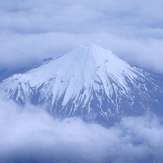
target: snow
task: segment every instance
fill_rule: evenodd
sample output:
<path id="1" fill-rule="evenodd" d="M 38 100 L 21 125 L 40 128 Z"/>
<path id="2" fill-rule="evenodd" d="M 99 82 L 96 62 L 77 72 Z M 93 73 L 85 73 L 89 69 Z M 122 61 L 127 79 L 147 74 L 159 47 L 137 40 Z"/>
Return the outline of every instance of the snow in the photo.
<path id="1" fill-rule="evenodd" d="M 11 94 L 11 97 L 14 96 L 14 92 L 18 89 L 18 93 L 16 99 L 20 96 L 22 100 L 31 95 L 33 89 L 40 90 L 40 100 L 46 100 L 52 96 L 51 106 L 52 104 L 52 107 L 56 100 L 57 100 L 64 96 L 62 104 L 64 107 L 71 99 L 77 100 L 80 96 L 80 103 L 84 103 L 85 106 L 90 99 L 93 91 L 98 92 L 101 90 L 106 94 L 109 99 L 111 99 L 114 91 L 116 95 L 118 91 L 122 94 L 130 94 L 130 88 L 127 83 L 126 78 L 132 83 L 136 85 L 135 81 L 139 76 L 137 75 L 141 72 L 136 68 L 132 67 L 126 62 L 122 60 L 114 54 L 109 50 L 104 49 L 96 45 L 85 45 L 87 46 L 82 46 L 66 54 L 61 57 L 48 62 L 23 74 L 16 74 L 3 81 L 0 85 L 0 90 L 6 91 L 8 95 Z M 22 94 L 21 89 L 22 89 L 25 97 L 24 98 Z M 82 95 L 81 90 L 85 89 Z M 104 114 L 106 113 L 101 110 Z M 101 99 L 98 100 L 101 101 Z"/>

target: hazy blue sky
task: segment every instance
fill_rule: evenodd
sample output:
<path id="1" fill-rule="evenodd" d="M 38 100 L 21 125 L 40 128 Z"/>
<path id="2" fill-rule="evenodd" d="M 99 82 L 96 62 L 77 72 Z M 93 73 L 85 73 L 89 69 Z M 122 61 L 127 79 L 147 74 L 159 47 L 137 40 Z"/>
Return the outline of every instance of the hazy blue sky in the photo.
<path id="1" fill-rule="evenodd" d="M 162 10 L 163 2 L 162 0 L 113 0 L 115 1 L 107 0 L 62 0 L 58 1 L 54 0 L 0 0 L 0 43 L 1 47 L 0 54 L 1 59 L 0 62 L 0 67 L 23 66 L 33 62 L 37 62 L 48 56 L 55 56 L 68 51 L 82 44 L 89 43 L 93 43 L 98 44 L 105 48 L 108 48 L 114 51 L 115 53 L 123 58 L 135 63 L 138 65 L 151 69 L 158 72 L 163 72 L 163 23 L 163 14 Z"/>

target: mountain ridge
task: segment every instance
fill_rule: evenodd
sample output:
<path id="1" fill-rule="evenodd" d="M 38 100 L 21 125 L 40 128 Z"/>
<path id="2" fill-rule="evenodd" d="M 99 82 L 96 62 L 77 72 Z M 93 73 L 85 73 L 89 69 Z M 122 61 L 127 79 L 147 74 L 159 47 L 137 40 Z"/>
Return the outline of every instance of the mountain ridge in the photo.
<path id="1" fill-rule="evenodd" d="M 105 119 L 108 119 L 110 115 L 128 112 L 142 112 L 147 109 L 147 103 L 151 100 L 153 101 L 157 99 L 151 99 L 151 95 L 160 90 L 158 86 L 157 86 L 149 73 L 143 70 L 130 65 L 118 57 L 109 50 L 104 49 L 96 45 L 85 45 L 87 46 L 82 46 L 60 57 L 46 61 L 40 66 L 21 74 L 15 74 L 4 80 L 0 84 L 0 91 L 5 92 L 9 98 L 14 100 L 20 104 L 24 104 L 28 101 L 37 105 L 47 103 L 50 111 L 57 115 L 70 116 L 95 117 L 101 117 Z M 148 107 L 151 107 L 152 103 Z"/>

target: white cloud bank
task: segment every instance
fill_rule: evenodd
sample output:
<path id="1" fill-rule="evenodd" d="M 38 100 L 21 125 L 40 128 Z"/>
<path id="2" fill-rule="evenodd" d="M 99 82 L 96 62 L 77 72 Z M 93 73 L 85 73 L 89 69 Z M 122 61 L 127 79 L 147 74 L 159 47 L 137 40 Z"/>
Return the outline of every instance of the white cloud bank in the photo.
<path id="1" fill-rule="evenodd" d="M 55 56 L 73 49 L 81 44 L 91 43 L 98 44 L 105 48 L 109 48 L 115 52 L 118 55 L 140 66 L 159 72 L 163 73 L 163 68 L 162 64 L 163 56 L 163 19 L 163 14 L 162 10 L 163 2 L 162 0 L 120 0 L 109 1 L 107 0 L 95 0 L 97 1 L 89 0 L 63 0 L 58 2 L 53 0 L 0 0 L 0 43 L 1 47 L 0 56 L 1 57 L 0 64 L 0 68 L 22 67 L 39 61 L 46 57 Z"/>
<path id="2" fill-rule="evenodd" d="M 89 124 L 75 118 L 62 120 L 55 119 L 39 108 L 37 108 L 30 106 L 22 110 L 13 103 L 2 100 L 0 102 L 0 158 L 1 162 L 8 163 L 13 161 L 17 162 L 44 163 L 46 162 L 51 163 L 65 162 L 78 163 L 88 163 L 92 162 L 97 163 L 142 163 L 146 162 L 151 163 L 155 162 L 160 163 L 163 161 L 163 154 L 162 156 L 163 146 L 162 138 L 163 136 L 163 121 L 159 118 L 152 115 L 148 115 L 140 117 L 126 117 L 109 128 L 105 128 L 95 123 Z"/>

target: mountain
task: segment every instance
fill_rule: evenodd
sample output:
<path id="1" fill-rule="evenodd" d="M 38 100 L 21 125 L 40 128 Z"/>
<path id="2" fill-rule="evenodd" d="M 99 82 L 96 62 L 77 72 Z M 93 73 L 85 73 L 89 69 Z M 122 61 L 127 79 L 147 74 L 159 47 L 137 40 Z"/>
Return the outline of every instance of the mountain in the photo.
<path id="1" fill-rule="evenodd" d="M 109 50 L 107 50 L 95 45 L 85 45 L 87 46 L 82 46 L 58 58 L 47 60 L 37 67 L 35 67 L 23 73 L 14 74 L 11 76 L 3 80 L 0 84 L 0 91 L 6 94 L 8 98 L 15 100 L 18 104 L 24 105 L 28 102 L 37 105 L 46 104 L 47 107 L 52 114 L 66 117 L 79 116 L 85 119 L 108 119 L 112 116 L 120 114 L 140 114 L 149 109 L 150 108 L 154 108 L 158 103 L 157 96 L 161 97 L 162 93 L 161 89 L 155 80 L 155 76 L 139 68 L 132 66 L 118 57 Z"/>

